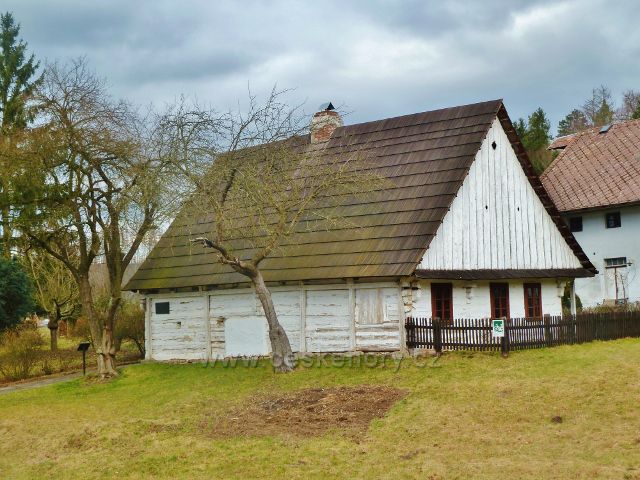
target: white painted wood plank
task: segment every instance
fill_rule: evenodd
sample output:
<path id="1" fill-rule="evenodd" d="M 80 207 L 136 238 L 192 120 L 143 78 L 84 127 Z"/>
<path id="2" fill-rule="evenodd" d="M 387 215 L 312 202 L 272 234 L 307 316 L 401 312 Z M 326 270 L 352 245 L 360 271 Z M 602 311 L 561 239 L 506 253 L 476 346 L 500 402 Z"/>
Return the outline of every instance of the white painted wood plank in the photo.
<path id="1" fill-rule="evenodd" d="M 530 184 L 498 120 L 496 120 L 477 154 L 466 178 L 420 264 L 421 269 L 524 269 L 580 268 L 581 264 L 560 233 Z M 460 244 L 460 235 L 463 231 L 469 233 L 469 247 L 465 240 Z M 495 151 L 490 147 L 493 140 L 498 145 Z"/>

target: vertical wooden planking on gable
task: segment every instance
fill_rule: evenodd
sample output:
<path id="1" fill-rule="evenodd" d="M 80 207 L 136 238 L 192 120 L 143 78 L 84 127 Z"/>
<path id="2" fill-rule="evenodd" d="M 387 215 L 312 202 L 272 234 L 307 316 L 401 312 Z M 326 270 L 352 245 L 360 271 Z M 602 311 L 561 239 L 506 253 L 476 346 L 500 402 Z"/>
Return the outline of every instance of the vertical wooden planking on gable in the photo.
<path id="1" fill-rule="evenodd" d="M 466 269 L 470 268 L 475 251 L 472 251 L 472 246 L 475 250 L 475 242 L 471 242 L 470 239 L 471 233 L 469 229 L 465 228 L 465 225 L 470 225 L 475 224 L 475 217 L 470 205 L 470 188 L 464 188 L 464 183 L 462 189 L 463 203 L 463 216 L 462 223 L 460 226 L 461 233 L 463 237 L 463 242 L 461 256 L 463 263 L 463 268 Z"/>
<path id="2" fill-rule="evenodd" d="M 530 184 L 500 123 L 496 120 L 479 150 L 459 191 L 422 260 L 419 268 L 428 269 L 525 269 L 580 268 L 581 264 L 565 241 Z M 498 147 L 494 152 L 491 146 L 494 140 Z"/>
<path id="3" fill-rule="evenodd" d="M 499 188 L 500 184 L 498 180 L 498 174 L 495 162 L 495 150 L 493 150 L 493 144 L 496 140 L 495 129 L 490 129 L 487 144 L 487 171 L 489 179 L 489 208 L 488 212 L 490 217 L 491 244 L 490 253 L 491 263 L 489 263 L 499 269 L 498 264 L 499 251 L 502 247 L 500 241 L 498 229 L 497 214 L 500 208 L 499 199 Z"/>
<path id="4" fill-rule="evenodd" d="M 470 259 L 470 268 L 480 264 L 482 257 L 482 211 L 480 207 L 481 199 L 481 193 L 480 186 L 475 179 L 476 175 L 477 163 L 480 156 L 480 152 L 478 152 L 462 187 L 469 189 L 469 216 L 473 219 L 471 224 L 474 228 L 470 238 L 470 244 L 473 244 L 469 251 L 474 253 Z"/>
<path id="5" fill-rule="evenodd" d="M 463 240 L 462 237 L 462 221 L 461 217 L 464 210 L 463 208 L 454 208 L 451 212 L 453 216 L 452 229 L 452 240 L 451 238 L 452 253 L 451 258 L 460 258 L 462 251 Z M 456 197 L 457 204 L 464 206 L 464 196 L 460 188 Z"/>
<path id="6" fill-rule="evenodd" d="M 444 244 L 445 250 L 443 258 L 444 265 L 451 264 L 453 257 L 453 238 L 455 227 L 455 214 L 450 208 L 449 212 L 452 217 L 452 221 L 444 225 L 445 229 L 445 237 L 447 240 Z"/>
<path id="7" fill-rule="evenodd" d="M 540 220 L 542 228 L 543 234 L 544 264 L 543 263 L 544 268 L 549 268 L 552 264 L 551 247 L 551 243 L 549 237 L 549 227 L 546 218 L 545 212 L 540 211 Z"/>
<path id="8" fill-rule="evenodd" d="M 530 236 L 528 245 L 531 259 L 537 259 L 539 252 L 539 240 L 540 236 L 539 232 L 539 228 L 535 219 L 535 215 L 532 214 L 527 216 L 529 224 L 529 228 Z M 537 196 L 532 189 L 527 189 L 527 204 L 534 207 Z"/>
<path id="9" fill-rule="evenodd" d="M 480 207 L 482 214 L 481 228 L 479 230 L 482 236 L 481 250 L 482 258 L 478 268 L 486 268 L 490 263 L 490 229 L 488 219 L 488 184 L 489 182 L 487 170 L 487 149 L 488 143 L 485 139 L 481 147 L 480 163 L 476 173 L 480 184 L 479 184 L 481 195 Z"/>
<path id="10" fill-rule="evenodd" d="M 522 249 L 521 268 L 527 268 L 527 265 L 532 265 L 535 260 L 531 258 L 530 249 L 528 249 L 530 232 L 529 228 L 530 222 L 530 215 L 527 213 L 531 211 L 531 206 L 528 201 L 527 191 L 531 188 L 525 173 L 522 169 L 519 164 L 513 163 L 512 167 L 517 171 L 519 179 L 520 193 L 520 210 L 522 214 L 522 234 L 521 241 Z"/>

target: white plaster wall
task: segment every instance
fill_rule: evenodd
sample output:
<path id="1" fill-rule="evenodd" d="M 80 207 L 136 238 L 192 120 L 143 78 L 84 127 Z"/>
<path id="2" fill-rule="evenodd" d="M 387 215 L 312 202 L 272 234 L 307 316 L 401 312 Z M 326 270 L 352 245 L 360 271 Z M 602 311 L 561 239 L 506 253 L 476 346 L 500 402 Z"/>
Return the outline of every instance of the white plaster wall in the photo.
<path id="1" fill-rule="evenodd" d="M 531 186 L 499 121 L 496 119 L 481 146 L 465 180 L 422 260 L 419 268 L 439 270 L 464 269 L 525 269 L 580 268 L 581 264 L 562 236 Z M 491 146 L 495 141 L 496 149 Z"/>
<path id="2" fill-rule="evenodd" d="M 628 296 L 630 301 L 640 301 L 640 273 L 636 263 L 640 261 L 640 206 L 635 206 L 566 216 L 568 218 L 572 216 L 582 216 L 583 222 L 583 232 L 574 232 L 574 235 L 586 254 L 599 272 L 594 278 L 576 279 L 576 293 L 581 299 L 583 306 L 590 307 L 600 304 L 606 299 L 615 299 L 615 291 L 607 290 L 604 277 L 606 271 L 604 264 L 604 258 L 627 257 L 628 261 L 634 263 L 627 268 Z M 621 227 L 610 229 L 605 228 L 605 214 L 610 211 L 621 211 Z"/>
<path id="3" fill-rule="evenodd" d="M 469 319 L 476 318 L 489 318 L 491 314 L 489 281 L 471 281 L 467 282 L 453 281 L 453 317 Z M 510 317 L 524 317 L 524 282 L 541 283 L 542 306 L 543 314 L 556 315 L 562 315 L 561 297 L 557 295 L 562 293 L 563 284 L 559 290 L 555 279 L 534 279 L 530 280 L 513 280 L 503 283 L 509 283 Z M 414 309 L 406 314 L 408 316 L 431 318 L 431 298 L 429 281 L 420 281 L 420 297 L 414 304 Z M 474 286 L 470 288 L 471 294 L 467 294 L 468 286 Z M 439 280 L 437 283 L 446 283 Z"/>

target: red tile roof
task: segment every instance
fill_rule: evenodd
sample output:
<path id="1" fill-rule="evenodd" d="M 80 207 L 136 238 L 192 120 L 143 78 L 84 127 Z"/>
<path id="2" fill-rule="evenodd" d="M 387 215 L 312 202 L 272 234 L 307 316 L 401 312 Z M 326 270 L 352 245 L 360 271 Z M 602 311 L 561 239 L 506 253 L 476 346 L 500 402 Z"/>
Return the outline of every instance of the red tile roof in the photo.
<path id="1" fill-rule="evenodd" d="M 564 212 L 605 207 L 640 202 L 640 119 L 615 124 L 605 133 L 600 133 L 600 128 L 593 128 L 575 135 L 541 177 L 543 184 L 559 211 Z"/>

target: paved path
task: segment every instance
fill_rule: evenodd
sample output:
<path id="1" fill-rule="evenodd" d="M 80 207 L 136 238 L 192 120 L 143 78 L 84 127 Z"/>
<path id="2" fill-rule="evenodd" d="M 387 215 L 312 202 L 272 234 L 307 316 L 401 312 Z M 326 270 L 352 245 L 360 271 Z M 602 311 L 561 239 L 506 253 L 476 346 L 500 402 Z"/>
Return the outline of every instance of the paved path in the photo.
<path id="1" fill-rule="evenodd" d="M 57 376 L 51 378 L 39 379 L 27 382 L 17 383 L 9 385 L 4 387 L 0 387 L 0 395 L 22 390 L 26 390 L 63 382 L 71 380 L 82 376 L 82 374 L 77 372 L 69 374 Z"/>
<path id="2" fill-rule="evenodd" d="M 27 390 L 63 382 L 78 378 L 82 376 L 82 372 L 74 372 L 69 374 L 59 375 L 52 377 L 36 379 L 29 381 L 11 384 L 0 388 L 0 395 L 23 390 Z M 138 362 L 121 365 L 117 368 L 125 368 L 131 365 L 139 364 Z M 94 373 L 92 369 L 86 373 Z"/>

